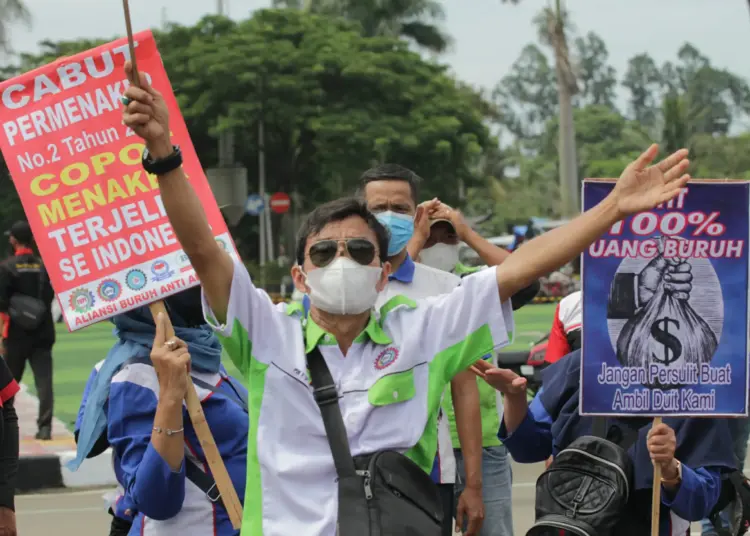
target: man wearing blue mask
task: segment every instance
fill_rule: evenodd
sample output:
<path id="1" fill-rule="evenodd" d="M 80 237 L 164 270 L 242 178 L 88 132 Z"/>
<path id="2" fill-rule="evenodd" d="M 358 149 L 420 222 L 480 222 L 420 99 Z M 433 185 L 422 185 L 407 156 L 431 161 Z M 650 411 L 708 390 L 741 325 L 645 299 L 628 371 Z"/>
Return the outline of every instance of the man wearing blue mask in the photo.
<path id="1" fill-rule="evenodd" d="M 413 171 L 395 164 L 384 164 L 366 171 L 361 178 L 361 192 L 369 208 L 389 231 L 388 258 L 392 268 L 388 284 L 378 297 L 376 309 L 398 295 L 411 299 L 417 299 L 449 293 L 460 283 L 460 277 L 413 262 L 406 248 L 414 232 L 414 223 L 417 212 L 418 186 L 420 179 Z M 466 488 L 458 499 L 458 505 L 454 505 L 454 487 L 456 476 L 456 464 L 448 423 L 442 412 L 434 416 L 438 430 L 438 448 L 431 476 L 439 486 L 446 514 L 444 518 L 443 534 L 447 536 L 453 532 L 453 516 L 449 514 L 455 511 L 460 527 L 466 522 L 468 536 L 478 535 L 484 518 L 484 506 L 482 496 L 482 447 L 479 393 L 474 375 L 465 370 L 451 380 L 451 391 L 457 419 L 458 436 L 466 463 Z M 430 202 L 437 208 L 441 203 L 436 199 Z M 420 211 L 431 208 L 423 206 Z"/>

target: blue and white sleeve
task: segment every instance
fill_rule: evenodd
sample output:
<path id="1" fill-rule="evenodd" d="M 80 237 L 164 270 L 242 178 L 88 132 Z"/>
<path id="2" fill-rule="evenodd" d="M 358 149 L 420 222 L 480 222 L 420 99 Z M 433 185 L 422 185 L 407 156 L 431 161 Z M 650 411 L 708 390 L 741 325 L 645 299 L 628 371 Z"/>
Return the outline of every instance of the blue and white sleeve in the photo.
<path id="1" fill-rule="evenodd" d="M 175 473 L 150 443 L 157 403 L 158 382 L 152 366 L 141 364 L 134 364 L 126 367 L 116 375 L 111 384 L 108 414 L 108 438 L 119 459 L 124 488 L 138 511 L 155 520 L 164 520 L 172 518 L 180 512 L 185 496 L 185 472 L 184 463 Z"/>
<path id="2" fill-rule="evenodd" d="M 662 504 L 668 507 L 681 518 L 690 521 L 699 521 L 708 517 L 718 500 L 721 490 L 721 473 L 717 468 L 701 467 L 695 469 L 682 465 L 682 478 L 680 486 L 673 497 L 666 490 L 662 489 Z"/>
<path id="3" fill-rule="evenodd" d="M 552 419 L 540 400 L 541 390 L 529 405 L 526 416 L 519 426 L 511 435 L 508 432 L 503 419 L 498 432 L 498 437 L 511 454 L 515 461 L 522 463 L 534 463 L 546 460 L 553 453 L 553 440 L 551 431 Z"/>

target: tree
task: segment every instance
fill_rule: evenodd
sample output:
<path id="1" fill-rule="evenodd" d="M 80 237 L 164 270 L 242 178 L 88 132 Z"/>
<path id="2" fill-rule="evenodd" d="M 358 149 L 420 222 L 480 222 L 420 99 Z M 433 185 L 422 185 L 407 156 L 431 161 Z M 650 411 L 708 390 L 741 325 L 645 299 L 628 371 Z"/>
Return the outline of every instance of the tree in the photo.
<path id="1" fill-rule="evenodd" d="M 575 129 L 573 115 L 573 99 L 579 90 L 567 43 L 566 29 L 569 25 L 567 12 L 562 4 L 562 0 L 555 0 L 554 7 L 545 7 L 536 19 L 539 28 L 541 41 L 554 51 L 559 107 L 559 142 L 558 146 L 561 200 L 561 215 L 572 217 L 578 212 L 578 184 L 575 139 Z"/>
<path id="2" fill-rule="evenodd" d="M 216 136 L 230 128 L 236 136 L 236 158 L 249 172 L 250 190 L 255 190 L 258 148 L 257 125 L 262 113 L 266 129 L 267 190 L 299 194 L 294 209 L 308 211 L 321 202 L 355 191 L 360 173 L 373 164 L 390 160 L 409 166 L 426 179 L 424 195 L 438 195 L 449 203 L 457 203 L 460 180 L 469 188 L 482 181 L 477 167 L 484 152 L 497 144 L 484 122 L 492 107 L 473 89 L 452 79 L 445 67 L 426 61 L 403 41 L 389 37 L 364 37 L 358 24 L 336 17 L 327 17 L 294 10 L 259 10 L 249 19 L 237 23 L 219 16 L 206 17 L 194 26 L 171 25 L 154 35 L 201 162 L 208 168 L 217 161 Z M 89 47 L 93 42 L 67 43 L 44 44 L 40 55 L 21 58 L 25 70 Z M 248 217 L 235 228 L 250 257 L 257 251 L 252 218 Z M 279 228 L 282 218 L 275 215 L 274 228 Z"/>
<path id="3" fill-rule="evenodd" d="M 20 0 L 0 0 L 0 53 L 6 53 L 11 51 L 10 40 L 9 27 L 16 23 L 23 23 L 27 25 L 31 23 L 31 15 L 24 3 Z"/>
<path id="4" fill-rule="evenodd" d="M 575 63 L 577 79 L 581 88 L 576 100 L 576 105 L 582 107 L 588 105 L 603 105 L 614 109 L 615 91 L 618 81 L 616 71 L 608 62 L 609 58 L 609 53 L 605 43 L 601 37 L 590 31 L 585 37 L 580 37 L 575 40 Z"/>
<path id="5" fill-rule="evenodd" d="M 660 113 L 660 105 L 662 97 L 662 89 L 664 84 L 662 74 L 651 56 L 644 53 L 630 59 L 622 83 L 629 93 L 629 116 L 636 121 L 649 128 L 653 128 L 657 123 Z"/>
<path id="6" fill-rule="evenodd" d="M 273 6 L 279 8 L 301 9 L 312 13 L 329 16 L 340 16 L 360 24 L 364 35 L 370 37 L 379 36 L 402 37 L 412 40 L 418 45 L 430 51 L 440 53 L 445 51 L 450 43 L 450 37 L 438 27 L 446 18 L 441 2 L 434 0 L 273 0 Z"/>
<path id="7" fill-rule="evenodd" d="M 573 68 L 581 91 L 573 101 L 578 177 L 617 177 L 627 163 L 653 141 L 660 141 L 665 153 L 685 146 L 691 149 L 691 175 L 703 178 L 749 178 L 750 159 L 745 148 L 750 134 L 730 135 L 741 121 L 747 119 L 749 102 L 747 82 L 733 73 L 716 68 L 696 49 L 689 45 L 682 47 L 676 60 L 659 67 L 648 55 L 642 54 L 631 58 L 622 83 L 629 93 L 628 114 L 624 115 L 613 105 L 591 105 L 591 97 L 584 98 L 589 81 L 615 77 L 616 73 L 603 61 L 589 61 L 596 69 L 584 69 L 586 55 L 604 57 L 604 47 L 593 37 L 584 40 L 590 47 L 582 47 L 581 39 L 575 42 L 577 60 Z M 468 207 L 480 213 L 490 210 L 493 203 L 504 208 L 487 223 L 486 232 L 505 233 L 507 223 L 522 223 L 532 216 L 561 217 L 558 174 L 560 122 L 554 85 L 556 74 L 548 58 L 540 48 L 532 44 L 525 48 L 509 72 L 496 87 L 494 95 L 502 113 L 498 122 L 512 136 L 511 145 L 483 153 L 482 172 L 485 182 L 468 190 Z M 586 48 L 600 53 L 586 52 Z"/>
<path id="8" fill-rule="evenodd" d="M 547 57 L 536 44 L 528 44 L 522 51 L 519 57 L 512 66 L 510 71 L 495 88 L 492 96 L 501 112 L 501 124 L 516 138 L 531 138 L 541 133 L 550 117 L 556 113 L 558 107 L 555 72 Z"/>

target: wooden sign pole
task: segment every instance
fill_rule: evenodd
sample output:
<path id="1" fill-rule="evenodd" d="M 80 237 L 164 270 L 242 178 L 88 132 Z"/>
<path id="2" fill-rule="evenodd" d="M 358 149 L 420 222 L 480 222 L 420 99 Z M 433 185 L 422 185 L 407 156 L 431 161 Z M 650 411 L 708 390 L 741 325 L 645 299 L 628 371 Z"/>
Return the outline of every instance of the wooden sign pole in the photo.
<path id="1" fill-rule="evenodd" d="M 242 505 L 225 466 L 207 422 L 191 376 L 188 373 L 188 386 L 185 401 L 190 419 L 200 444 L 233 528 L 238 531 L 241 527 L 243 514 Z M 136 87 L 140 86 L 139 72 L 137 68 L 136 55 L 128 0 L 122 0 L 132 67 L 131 83 Z M 161 312 L 169 319 L 163 300 L 148 305 L 154 320 Z M 175 336 L 171 322 L 168 323 L 166 336 L 168 340 Z"/>
<path id="2" fill-rule="evenodd" d="M 658 464 L 654 464 L 653 471 L 652 500 L 651 529 L 651 536 L 659 536 L 660 508 L 661 510 L 661 466 Z M 657 426 L 662 423 L 662 417 L 655 417 L 653 421 L 653 427 Z"/>

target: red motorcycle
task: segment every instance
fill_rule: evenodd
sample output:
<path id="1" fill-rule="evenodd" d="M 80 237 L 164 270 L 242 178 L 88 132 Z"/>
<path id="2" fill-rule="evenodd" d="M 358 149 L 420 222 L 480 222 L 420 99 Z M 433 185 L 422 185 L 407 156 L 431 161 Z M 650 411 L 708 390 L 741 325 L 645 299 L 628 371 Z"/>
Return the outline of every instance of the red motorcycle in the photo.
<path id="1" fill-rule="evenodd" d="M 499 352 L 498 357 L 498 366 L 502 368 L 506 368 L 527 379 L 527 392 L 530 398 L 534 397 L 541 387 L 542 383 L 541 373 L 544 368 L 549 365 L 544 359 L 549 337 L 549 333 L 535 343 L 533 347 L 528 351 Z"/>

